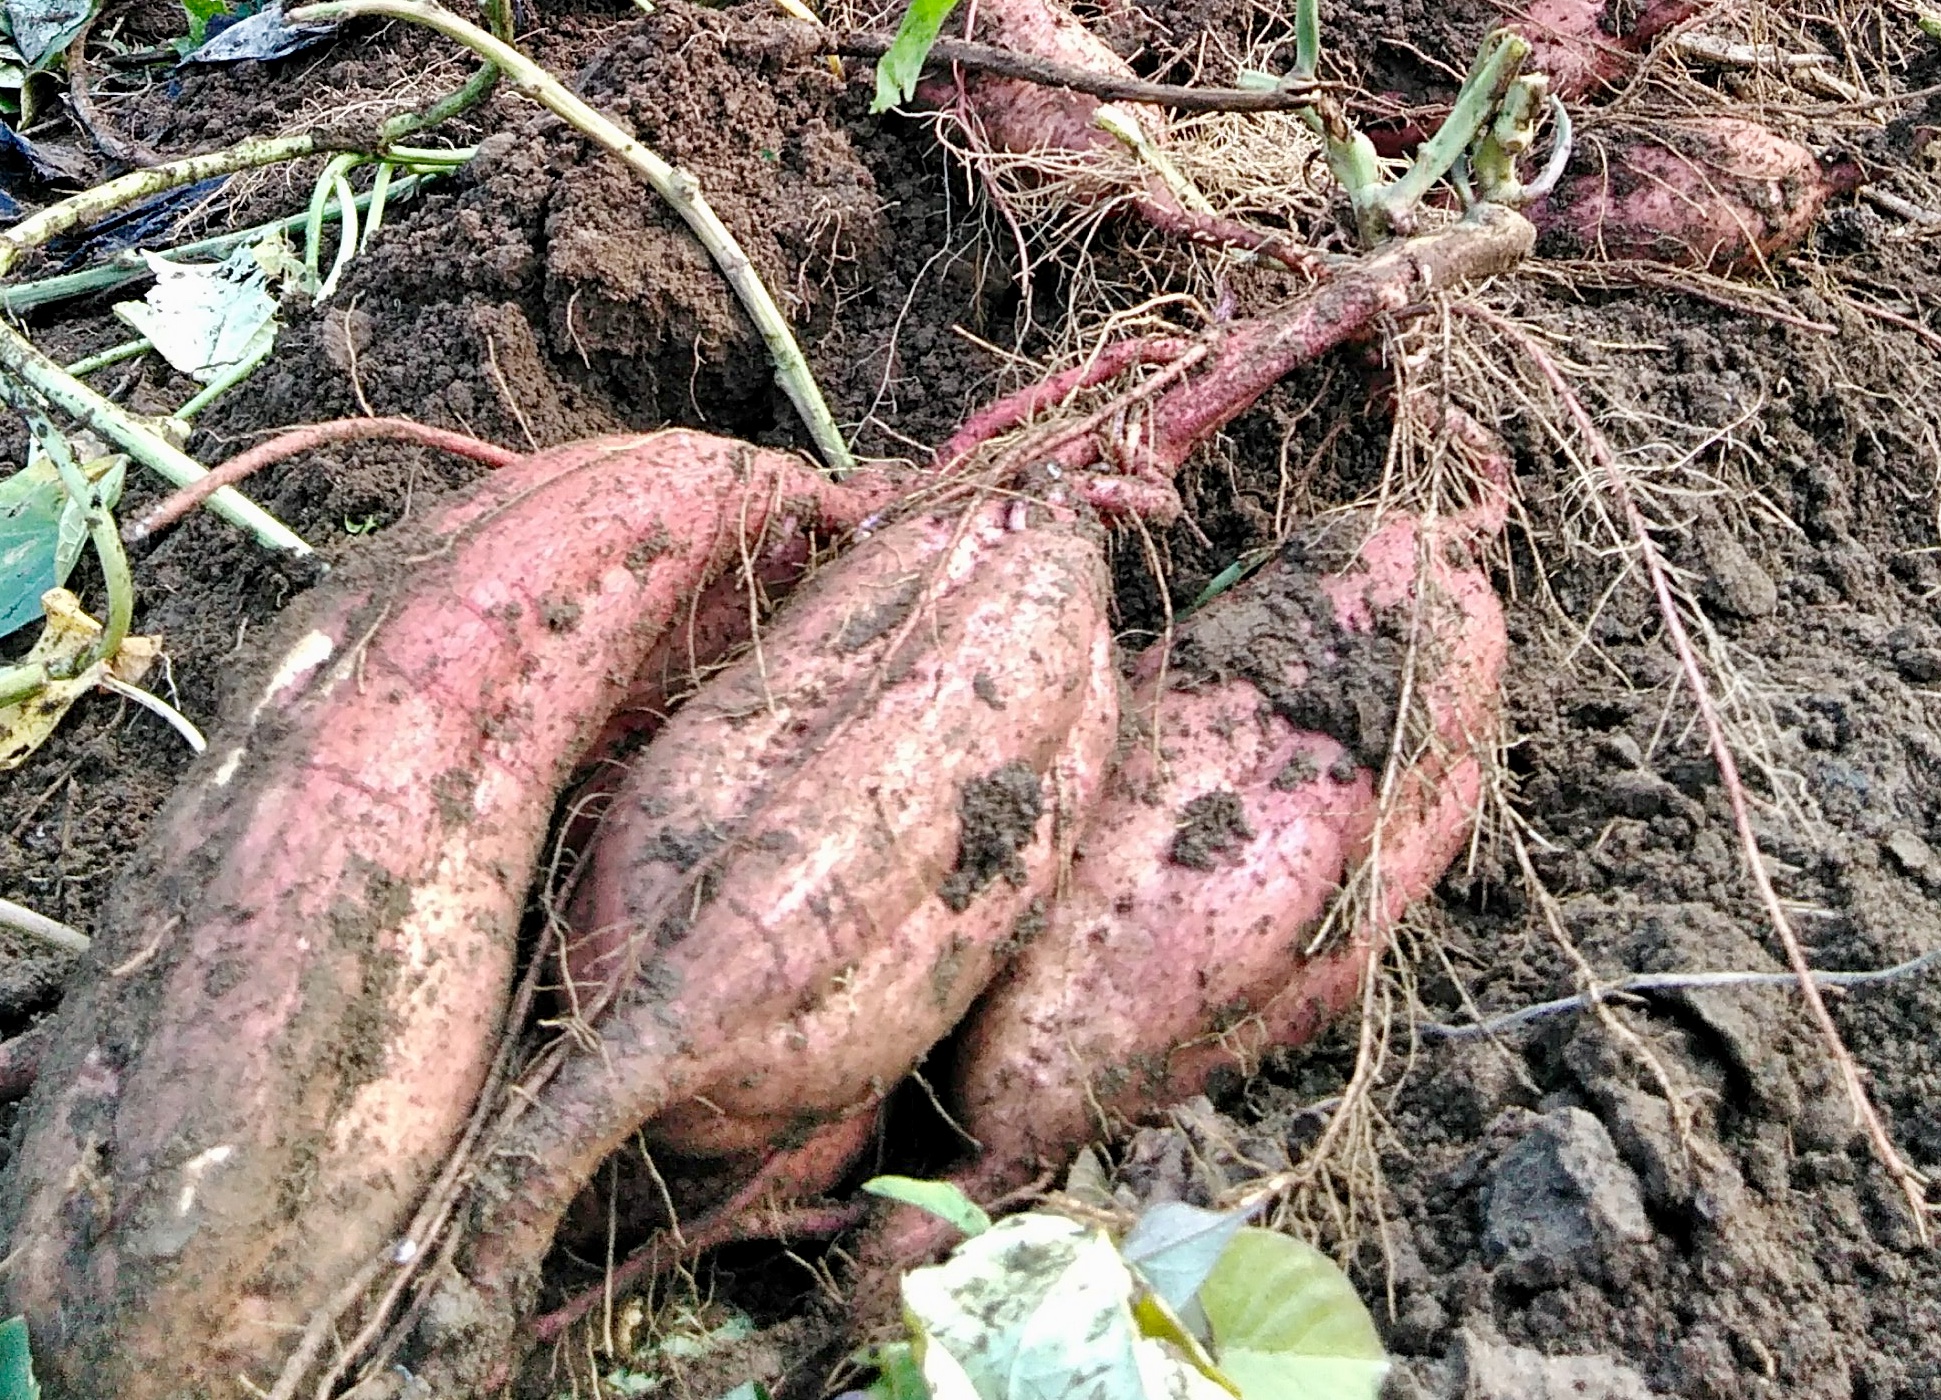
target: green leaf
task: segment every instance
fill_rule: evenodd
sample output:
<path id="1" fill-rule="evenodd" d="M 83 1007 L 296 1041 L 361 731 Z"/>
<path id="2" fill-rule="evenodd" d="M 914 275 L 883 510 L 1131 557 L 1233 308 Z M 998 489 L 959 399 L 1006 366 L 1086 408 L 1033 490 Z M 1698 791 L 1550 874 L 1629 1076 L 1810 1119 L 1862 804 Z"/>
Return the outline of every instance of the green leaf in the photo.
<path id="1" fill-rule="evenodd" d="M 220 0 L 180 0 L 188 22 L 187 34 L 181 45 L 183 53 L 199 48 L 206 40 L 208 27 L 211 20 L 228 12 L 228 7 Z"/>
<path id="2" fill-rule="evenodd" d="M 58 560 L 62 519 L 68 498 L 50 464 L 34 464 L 0 482 L 0 637 L 36 621 L 41 615 L 41 595 L 59 584 Z"/>
<path id="3" fill-rule="evenodd" d="M 749 1381 L 726 1393 L 719 1400 L 770 1400 L 769 1391 L 758 1382 Z"/>
<path id="4" fill-rule="evenodd" d="M 1179 1202 L 1164 1202 L 1147 1209 L 1121 1242 L 1121 1252 L 1171 1310 L 1190 1315 L 1188 1306 L 1252 1211 L 1218 1213 Z"/>
<path id="5" fill-rule="evenodd" d="M 977 1237 L 992 1227 L 990 1217 L 958 1187 L 950 1182 L 887 1175 L 873 1178 L 861 1188 L 871 1194 L 921 1209 L 946 1221 L 968 1237 Z"/>
<path id="6" fill-rule="evenodd" d="M 1222 1373 L 1239 1386 L 1246 1400 L 1377 1400 L 1388 1365 L 1372 1319 L 1344 1273 L 1324 1254 L 1302 1241 L 1271 1231 L 1246 1227 L 1229 1244 L 1198 1293 L 1213 1336 L 1215 1358 Z"/>
<path id="7" fill-rule="evenodd" d="M 863 1364 L 876 1366 L 878 1376 L 863 1393 L 871 1400 L 932 1400 L 913 1346 L 907 1343 L 891 1343 L 870 1349 L 859 1358 Z"/>
<path id="8" fill-rule="evenodd" d="M 0 1400 L 38 1400 L 40 1389 L 33 1373 L 27 1327 L 23 1316 L 15 1316 L 0 1323 Z"/>
<path id="9" fill-rule="evenodd" d="M 0 636 L 6 636 L 40 618 L 42 594 L 66 581 L 87 541 L 86 509 L 69 499 L 51 463 L 30 445 L 27 467 L 0 481 Z M 86 462 L 83 472 L 97 484 L 97 496 L 110 508 L 118 501 L 125 470 L 125 459 L 115 457 Z"/>
<path id="10" fill-rule="evenodd" d="M 910 0 L 890 47 L 878 62 L 876 70 L 877 89 L 870 111 L 880 113 L 913 97 L 924 63 L 945 19 L 955 7 L 956 0 Z"/>

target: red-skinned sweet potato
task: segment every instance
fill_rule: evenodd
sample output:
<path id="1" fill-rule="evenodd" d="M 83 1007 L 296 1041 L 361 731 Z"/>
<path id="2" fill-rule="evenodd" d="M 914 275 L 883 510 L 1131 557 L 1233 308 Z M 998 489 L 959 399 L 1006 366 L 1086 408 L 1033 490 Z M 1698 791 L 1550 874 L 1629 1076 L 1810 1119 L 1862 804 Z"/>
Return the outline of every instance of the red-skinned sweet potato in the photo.
<path id="1" fill-rule="evenodd" d="M 1612 147 L 1592 136 L 1580 142 L 1572 173 L 1528 211 L 1548 251 L 1620 259 L 1645 259 L 1725 273 L 1754 266 L 1795 246 L 1808 235 L 1829 198 L 1858 187 L 1860 172 L 1850 161 L 1827 159 L 1752 122 L 1733 117 L 1713 116 L 1676 123 L 1653 135 L 1635 135 Z"/>
<path id="2" fill-rule="evenodd" d="M 1217 1069 L 1250 1066 L 1265 1048 L 1305 1041 L 1354 1001 L 1364 969 L 1404 907 L 1427 892 L 1467 841 L 1480 800 L 1482 762 L 1495 737 L 1498 682 L 1507 646 L 1500 606 L 1481 572 L 1460 557 L 1501 515 L 1485 509 L 1432 527 L 1408 516 L 1390 519 L 1359 545 L 1348 568 L 1324 574 L 1301 545 L 1188 620 L 1164 662 L 1156 650 L 1141 661 L 1131 709 L 1157 730 L 1128 751 L 1094 812 L 1046 930 L 1017 957 L 969 1019 L 958 1046 L 953 1103 L 982 1153 L 961 1181 L 983 1200 L 1008 1192 L 1102 1132 L 1200 1092 Z M 931 1252 L 945 1234 L 931 1218 L 901 1209 L 865 1247 L 864 1307 L 884 1301 L 883 1277 Z M 1388 761 L 1401 672 L 1411 666 L 1432 739 L 1400 769 L 1385 804 L 1376 799 Z M 1377 884 L 1333 951 L 1310 957 L 1306 949 L 1332 896 L 1355 865 Z"/>
<path id="3" fill-rule="evenodd" d="M 1690 18 L 1700 8 L 1696 0 L 1659 0 L 1646 6 L 1622 31 L 1614 24 L 1609 0 L 1531 0 L 1509 24 L 1531 42 L 1531 52 L 1523 71 L 1544 73 L 1550 80 L 1549 91 L 1569 102 L 1591 95 L 1631 75 L 1640 56 L 1664 31 Z"/>
<path id="4" fill-rule="evenodd" d="M 645 1122 L 690 1149 L 734 1151 L 849 1114 L 900 1079 L 982 990 L 1020 917 L 1049 891 L 1102 774 L 1117 728 L 1117 694 L 1099 546 L 1068 508 L 1011 500 L 910 519 L 886 529 L 796 590 L 764 633 L 763 658 L 738 661 L 693 695 L 637 759 L 591 847 L 571 919 L 589 934 L 573 960 L 587 992 L 614 987 L 613 1003 L 596 1021 L 599 1051 L 571 1057 L 501 1138 L 479 1194 L 464 1271 L 476 1295 L 433 1311 L 503 1334 L 526 1299 L 561 1213 L 601 1161 Z M 428 1336 L 427 1372 L 462 1394 L 479 1337 Z"/>
<path id="5" fill-rule="evenodd" d="M 28 1314 L 37 1361 L 53 1393 L 149 1397 L 234 1394 L 242 1378 L 266 1385 L 316 1309 L 395 1240 L 470 1113 L 500 1028 L 520 917 L 556 793 L 680 606 L 779 518 L 853 524 L 859 504 L 788 457 L 694 432 L 579 443 L 511 465 L 334 576 L 295 607 L 261 681 L 160 816 L 105 912 L 93 968 L 67 996 L 0 1207 L 13 1257 L 4 1280 L 7 1308 Z"/>

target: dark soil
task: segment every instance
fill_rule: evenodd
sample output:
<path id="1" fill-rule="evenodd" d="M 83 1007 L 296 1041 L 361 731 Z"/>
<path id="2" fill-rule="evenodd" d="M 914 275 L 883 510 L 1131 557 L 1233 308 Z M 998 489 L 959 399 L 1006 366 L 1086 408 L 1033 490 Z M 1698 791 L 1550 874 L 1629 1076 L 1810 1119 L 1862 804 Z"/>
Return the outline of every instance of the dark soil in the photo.
<path id="1" fill-rule="evenodd" d="M 1399 1359 L 1395 1395 L 1637 1395 L 1941 1400 L 1941 1270 L 1854 1125 L 1837 1076 L 1791 990 L 1658 993 L 1613 1007 L 1633 1041 L 1590 1014 L 1564 1014 L 1494 1040 L 1423 1039 L 1405 1077 L 1383 1089 L 1382 1230 L 1319 1233 L 1344 1254 Z M 1567 276 L 1519 276 L 1493 293 L 1497 306 L 1555 330 L 1595 382 L 1620 448 L 1675 424 L 1719 489 L 1668 503 L 1667 547 L 1702 599 L 1737 678 L 1731 708 L 1765 744 L 1750 770 L 1769 867 L 1820 967 L 1884 968 L 1941 945 L 1941 405 L 1941 279 L 1932 248 L 1849 200 L 1776 282 L 1800 327 L 1663 289 L 1586 290 Z M 671 422 L 801 446 L 758 339 L 685 229 L 619 167 L 513 96 L 498 94 L 459 134 L 485 142 L 476 163 L 393 215 L 326 310 L 292 307 L 274 360 L 209 414 L 190 449 L 210 461 L 276 426 L 362 412 L 405 414 L 519 447 Z M 867 454 L 913 455 L 1016 375 L 959 330 L 1010 347 L 1020 303 L 1006 246 L 966 213 L 966 185 L 919 123 L 869 117 L 870 74 L 778 58 L 764 4 L 710 11 L 667 0 L 648 19 L 623 8 L 536 16 L 531 51 L 699 180 L 793 320 L 834 409 Z M 1513 624 L 1509 765 L 1536 863 L 1569 935 L 1601 979 L 1637 972 L 1783 968 L 1746 881 L 1724 797 L 1646 592 L 1562 537 L 1582 524 L 1583 492 L 1547 438 L 1505 408 L 1528 525 L 1498 572 Z M 177 738 L 143 710 L 100 695 L 81 702 L 53 741 L 0 781 L 0 893 L 85 930 L 189 758 Z M 1194 520 L 1160 539 L 1173 606 L 1183 609 L 1236 555 L 1269 542 L 1277 503 L 1339 505 L 1378 481 L 1387 424 L 1359 350 L 1295 374 L 1190 468 L 1182 490 Z M 211 719 L 269 619 L 316 578 L 198 516 L 136 557 L 140 629 L 166 638 L 171 669 L 160 685 L 193 719 Z M 439 46 L 394 28 L 281 63 L 191 73 L 103 99 L 124 133 L 172 154 L 278 128 L 346 95 L 382 93 L 421 71 Z M 1487 841 L 1423 913 L 1416 987 L 1427 1018 L 1453 1023 L 1573 993 L 1579 985 L 1501 841 Z M 1122 1146 L 1121 1178 L 1148 1194 L 1199 1197 L 1300 1154 L 1352 1065 L 1350 1040 L 1287 1054 L 1251 1085 Z M 250 491 L 334 560 L 476 469 L 408 447 L 321 451 L 267 472 Z M 1931 974 L 1851 991 L 1833 1009 L 1893 1137 L 1918 1167 L 1941 1172 L 1941 982 Z M 1465 55 L 1501 10 L 1489 0 L 1335 0 L 1329 38 L 1372 89 L 1434 100 L 1449 89 L 1429 55 Z M 755 1373 L 808 1395 L 840 1348 L 809 1275 L 769 1251 L 726 1254 L 718 1282 L 763 1318 L 795 1317 L 702 1395 Z M 1206 35 L 1236 44 L 1280 31 L 1241 0 L 1123 0 L 1095 19 L 1143 68 L 1178 79 Z M 0 934 L 0 1032 L 55 1014 L 69 965 Z M 1160 594 L 1136 539 L 1118 550 L 1121 620 L 1133 644 L 1161 625 Z M 44 314 L 30 327 L 43 347 L 71 358 L 122 338 L 99 305 Z M 1836 138 L 1890 168 L 1941 110 L 1914 105 L 1881 128 L 1846 120 Z M 234 217 L 267 219 L 298 207 L 304 180 L 258 184 Z M 120 393 L 149 409 L 184 397 L 180 380 L 137 366 Z M 1899 70 L 1907 90 L 1941 80 L 1933 45 Z M 1864 314 L 1840 287 L 1925 329 Z M 1668 1082 L 1692 1120 L 1682 1139 L 1663 1091 Z M 152 7 L 134 15 L 133 35 L 166 30 Z M 566 1261 L 562 1289 L 599 1276 Z"/>

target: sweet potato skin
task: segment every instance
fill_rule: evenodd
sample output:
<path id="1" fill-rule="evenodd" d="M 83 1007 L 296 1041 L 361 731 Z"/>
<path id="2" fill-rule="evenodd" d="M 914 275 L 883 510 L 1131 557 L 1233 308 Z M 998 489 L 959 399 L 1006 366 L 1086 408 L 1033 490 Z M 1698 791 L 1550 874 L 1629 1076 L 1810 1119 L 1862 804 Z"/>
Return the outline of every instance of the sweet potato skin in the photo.
<path id="1" fill-rule="evenodd" d="M 1700 8 L 1696 0 L 1658 0 L 1644 5 L 1621 33 L 1615 31 L 1609 0 L 1533 0 L 1511 19 L 1511 26 L 1531 42 L 1531 53 L 1524 66 L 1526 72 L 1541 72 L 1550 79 L 1549 91 L 1569 102 L 1592 95 L 1630 75 L 1640 54 L 1663 31 L 1684 21 Z"/>
<path id="2" fill-rule="evenodd" d="M 1135 1120 L 1201 1090 L 1216 1068 L 1247 1067 L 1263 1048 L 1312 1036 L 1351 1001 L 1368 957 L 1403 906 L 1428 891 L 1467 838 L 1479 798 L 1480 755 L 1494 738 L 1496 689 L 1506 647 L 1500 605 L 1477 569 L 1453 566 L 1416 520 L 1398 516 L 1361 543 L 1351 567 L 1316 579 L 1309 565 L 1287 556 L 1187 621 L 1166 676 L 1156 654 L 1144 660 L 1131 704 L 1158 732 L 1129 752 L 1089 824 L 1069 883 L 1044 934 L 1021 954 L 967 1024 L 954 1093 L 968 1132 L 985 1145 L 977 1185 L 1002 1192 L 1095 1135 L 1098 1115 Z M 1311 958 L 1306 948 L 1333 893 L 1377 841 L 1377 787 L 1390 738 L 1370 717 L 1393 698 L 1367 689 L 1369 671 L 1414 664 L 1436 739 L 1400 771 L 1380 826 L 1378 908 L 1352 925 L 1340 950 Z M 1414 659 L 1378 645 L 1377 633 L 1406 625 L 1417 614 Z M 1333 711 L 1328 733 L 1312 727 Z"/>
<path id="3" fill-rule="evenodd" d="M 1551 194 L 1527 211 L 1549 253 L 1657 261 L 1723 273 L 1751 268 L 1796 246 L 1809 234 L 1829 198 L 1856 186 L 1860 172 L 1849 162 L 1827 160 L 1749 120 L 1710 115 L 1608 148 L 1588 142 L 1581 147 L 1569 174 Z"/>
<path id="4" fill-rule="evenodd" d="M 764 633 L 763 651 L 722 671 L 683 706 L 641 755 L 592 844 L 571 919 L 589 933 L 579 957 L 589 1002 L 610 986 L 618 993 L 598 1021 L 599 1052 L 569 1057 L 530 1111 L 505 1128 L 475 1207 L 464 1271 L 472 1294 L 438 1311 L 502 1330 L 523 1305 L 560 1214 L 601 1161 L 644 1122 L 684 1134 L 683 1147 L 732 1152 L 786 1124 L 801 1128 L 841 1119 L 900 1079 L 980 992 L 1022 909 L 1047 892 L 1071 845 L 1074 812 L 1090 805 L 1117 731 L 1117 698 L 1101 551 L 1069 509 L 1010 500 L 894 524 L 797 589 Z M 426 1336 L 426 1371 L 456 1395 L 482 1383 L 464 1357 L 500 1350 L 474 1336 Z M 982 783 L 1019 797 L 1018 821 L 992 852 L 967 836 L 967 794 Z"/>
<path id="5" fill-rule="evenodd" d="M 743 522 L 757 540 L 773 505 L 804 519 L 852 514 L 841 494 L 787 457 L 701 434 L 679 432 L 578 443 L 510 466 L 311 592 L 283 625 L 270 665 L 161 815 L 108 905 L 93 968 L 69 996 L 0 1203 L 15 1261 L 4 1279 L 7 1308 L 26 1312 L 48 1393 L 132 1397 L 241 1395 L 240 1376 L 265 1386 L 311 1315 L 359 1267 L 393 1242 L 468 1115 L 499 1030 L 519 919 L 554 795 L 682 601 L 738 554 Z"/>

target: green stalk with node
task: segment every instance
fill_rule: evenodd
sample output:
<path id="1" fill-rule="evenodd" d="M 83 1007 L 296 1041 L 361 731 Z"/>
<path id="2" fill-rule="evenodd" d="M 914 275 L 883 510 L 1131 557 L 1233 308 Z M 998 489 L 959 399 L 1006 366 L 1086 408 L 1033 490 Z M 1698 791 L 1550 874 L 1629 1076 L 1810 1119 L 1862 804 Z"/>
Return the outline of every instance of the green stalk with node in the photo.
<path id="1" fill-rule="evenodd" d="M 1521 67 L 1530 52 L 1529 42 L 1511 30 L 1495 30 L 1486 38 L 1450 112 L 1436 132 L 1418 150 L 1410 167 L 1399 180 L 1365 196 L 1356 210 L 1364 240 L 1376 241 L 1410 230 L 1414 212 L 1435 184 L 1449 174 L 1479 140 L 1484 139 L 1514 93 L 1521 101 L 1526 91 L 1516 86 Z M 1540 107 L 1542 92 L 1539 83 L 1535 103 Z"/>
<path id="2" fill-rule="evenodd" d="M 43 354 L 10 325 L 0 321 L 0 394 L 22 412 L 39 411 L 41 401 L 94 433 L 177 487 L 185 486 L 208 474 L 205 468 L 171 442 L 154 425 L 103 397 Z M 217 515 L 252 534 L 264 547 L 300 555 L 312 553 L 309 546 L 287 526 L 231 487 L 212 495 L 207 504 Z"/>
<path id="3" fill-rule="evenodd" d="M 1511 30 L 1496 30 L 1487 36 L 1450 112 L 1435 134 L 1418 149 L 1415 159 L 1401 178 L 1389 183 L 1371 141 L 1350 122 L 1339 103 L 1324 96 L 1304 112 L 1305 121 L 1322 139 L 1329 169 L 1348 196 L 1363 246 L 1372 247 L 1413 230 L 1415 211 L 1436 183 L 1459 170 L 1468 157 L 1482 198 L 1519 203 L 1523 188 L 1515 182 L 1514 161 L 1530 147 L 1547 91 L 1543 77 L 1519 78 L 1520 69 L 1531 51 L 1527 41 Z M 1320 52 L 1319 0 L 1297 0 L 1295 20 L 1296 54 L 1293 77 L 1307 82 L 1316 79 Z M 1259 80 L 1274 82 L 1268 75 L 1257 75 Z"/>
<path id="4" fill-rule="evenodd" d="M 708 204 L 693 176 L 667 162 L 568 90 L 547 71 L 517 49 L 428 0 L 329 0 L 290 11 L 287 17 L 292 24 L 324 24 L 362 17 L 403 20 L 420 24 L 468 48 L 497 69 L 519 90 L 619 157 L 654 188 L 681 217 L 716 262 L 766 343 L 779 383 L 792 402 L 829 469 L 838 476 L 851 472 L 855 463 L 786 320 L 736 239 Z"/>

